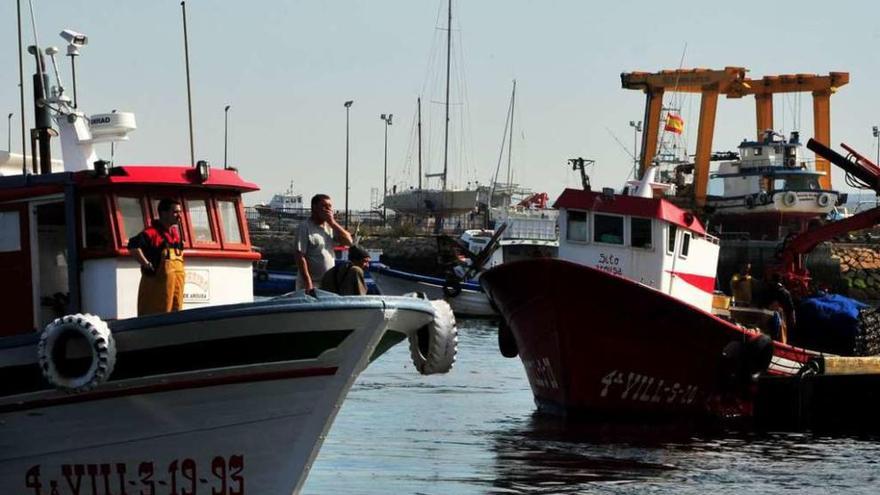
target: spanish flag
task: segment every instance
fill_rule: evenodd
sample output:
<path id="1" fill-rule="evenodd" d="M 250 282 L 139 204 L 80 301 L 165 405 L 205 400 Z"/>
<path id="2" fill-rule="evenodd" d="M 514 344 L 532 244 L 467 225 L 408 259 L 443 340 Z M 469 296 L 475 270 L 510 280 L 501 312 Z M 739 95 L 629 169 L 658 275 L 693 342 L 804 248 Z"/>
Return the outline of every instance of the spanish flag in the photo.
<path id="1" fill-rule="evenodd" d="M 684 122 L 682 118 L 678 115 L 670 112 L 667 116 L 666 122 L 664 130 L 677 134 L 682 134 L 684 129 Z"/>

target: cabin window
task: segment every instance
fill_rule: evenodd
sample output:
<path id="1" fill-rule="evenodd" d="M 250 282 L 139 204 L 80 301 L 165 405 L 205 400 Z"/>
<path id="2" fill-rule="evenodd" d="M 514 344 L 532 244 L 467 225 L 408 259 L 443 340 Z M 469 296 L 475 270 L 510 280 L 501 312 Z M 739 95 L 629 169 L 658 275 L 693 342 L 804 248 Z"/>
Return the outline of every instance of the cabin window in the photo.
<path id="1" fill-rule="evenodd" d="M 123 242 L 127 242 L 127 240 L 135 236 L 143 230 L 145 225 L 142 207 L 140 198 L 132 197 L 125 197 L 121 196 L 117 198 L 117 205 L 122 219 L 123 233 L 124 237 Z"/>
<path id="2" fill-rule="evenodd" d="M 669 224 L 668 227 L 667 250 L 667 254 L 671 254 L 675 252 L 675 247 L 677 230 L 677 226 L 673 224 Z"/>
<path id="3" fill-rule="evenodd" d="M 0 211 L 0 252 L 12 252 L 21 250 L 20 227 L 19 211 Z"/>
<path id="4" fill-rule="evenodd" d="M 227 243 L 239 244 L 243 243 L 237 212 L 236 203 L 231 200 L 218 200 L 217 202 L 224 241 Z"/>
<path id="5" fill-rule="evenodd" d="M 594 214 L 594 241 L 609 244 L 617 244 L 622 245 L 624 242 L 624 217 L 620 216 L 615 216 L 600 214 Z"/>
<path id="6" fill-rule="evenodd" d="M 691 234 L 688 232 L 684 232 L 682 236 L 681 250 L 680 255 L 683 258 L 687 258 L 689 251 L 689 245 L 691 238 Z"/>
<path id="7" fill-rule="evenodd" d="M 652 223 L 651 219 L 631 217 L 630 234 L 631 244 L 633 247 L 651 249 L 652 247 Z"/>
<path id="8" fill-rule="evenodd" d="M 584 211 L 567 211 L 566 235 L 566 239 L 572 241 L 581 242 L 585 242 L 588 240 L 587 231 L 587 213 Z"/>
<path id="9" fill-rule="evenodd" d="M 108 221 L 108 216 L 105 211 L 105 197 L 97 195 L 92 195 L 83 197 L 83 212 L 84 234 L 85 247 L 91 249 L 108 249 L 111 245 L 110 229 Z"/>
<path id="10" fill-rule="evenodd" d="M 755 156 L 759 156 L 762 155 L 762 148 L 759 147 L 754 149 L 754 154 Z"/>
<path id="11" fill-rule="evenodd" d="M 214 243 L 216 240 L 211 225 L 209 213 L 210 208 L 208 199 L 187 199 L 187 208 L 191 225 L 193 234 L 193 241 L 196 243 Z"/>

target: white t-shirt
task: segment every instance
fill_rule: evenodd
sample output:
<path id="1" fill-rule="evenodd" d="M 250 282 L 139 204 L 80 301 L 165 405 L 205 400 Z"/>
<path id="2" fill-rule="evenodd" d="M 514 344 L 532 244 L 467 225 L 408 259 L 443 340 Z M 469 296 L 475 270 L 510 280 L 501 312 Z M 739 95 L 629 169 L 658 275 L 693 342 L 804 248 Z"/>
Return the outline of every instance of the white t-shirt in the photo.
<path id="1" fill-rule="evenodd" d="M 314 286 L 319 287 L 323 274 L 335 265 L 335 258 L 333 249 L 336 243 L 333 234 L 332 228 L 326 223 L 315 225 L 311 219 L 306 219 L 300 223 L 297 229 L 294 247 L 294 253 L 302 253 L 306 260 L 310 276 Z M 296 283 L 296 289 L 305 289 L 304 277 L 297 276 Z"/>

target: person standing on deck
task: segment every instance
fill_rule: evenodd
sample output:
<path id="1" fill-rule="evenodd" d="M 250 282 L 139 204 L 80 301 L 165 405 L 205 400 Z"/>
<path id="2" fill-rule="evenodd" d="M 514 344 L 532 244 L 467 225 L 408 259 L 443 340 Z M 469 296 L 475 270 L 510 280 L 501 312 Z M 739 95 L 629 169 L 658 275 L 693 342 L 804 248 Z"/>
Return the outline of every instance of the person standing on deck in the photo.
<path id="1" fill-rule="evenodd" d="M 752 303 L 753 282 L 751 274 L 751 263 L 744 263 L 740 268 L 739 272 L 734 274 L 730 281 L 730 288 L 733 301 L 736 306 L 750 306 Z"/>
<path id="2" fill-rule="evenodd" d="M 310 291 L 316 288 L 320 288 L 320 283 L 324 274 L 334 266 L 335 260 L 333 249 L 336 243 L 347 246 L 352 245 L 352 235 L 337 223 L 333 215 L 332 199 L 326 194 L 317 194 L 311 198 L 311 213 L 309 218 L 301 222 L 297 228 L 294 249 L 294 256 L 298 270 L 296 281 L 296 290 L 304 289 Z"/>
<path id="3" fill-rule="evenodd" d="M 182 310 L 185 275 L 182 238 L 180 231 L 180 221 L 183 209 L 176 199 L 164 198 L 158 204 L 159 218 L 152 221 L 150 226 L 130 239 L 127 246 L 131 254 L 139 264 L 142 272 L 138 293 L 138 316 Z"/>

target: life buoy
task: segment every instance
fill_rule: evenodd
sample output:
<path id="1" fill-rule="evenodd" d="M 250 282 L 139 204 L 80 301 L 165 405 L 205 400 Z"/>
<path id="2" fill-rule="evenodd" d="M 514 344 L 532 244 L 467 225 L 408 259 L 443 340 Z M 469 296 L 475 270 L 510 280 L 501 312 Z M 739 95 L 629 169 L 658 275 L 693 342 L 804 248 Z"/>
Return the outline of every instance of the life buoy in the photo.
<path id="1" fill-rule="evenodd" d="M 111 374 L 115 365 L 116 355 L 115 341 L 107 324 L 97 316 L 89 314 L 73 314 L 56 319 L 43 330 L 38 346 L 38 358 L 43 375 L 54 387 L 73 392 L 86 391 L 107 380 Z"/>
<path id="2" fill-rule="evenodd" d="M 821 193 L 817 198 L 817 203 L 819 206 L 824 208 L 830 204 L 831 196 L 827 193 Z"/>
<path id="3" fill-rule="evenodd" d="M 512 331 L 506 321 L 502 318 L 498 325 L 498 345 L 500 353 L 505 357 L 510 358 L 518 357 L 518 346 Z"/>
<path id="4" fill-rule="evenodd" d="M 746 196 L 745 201 L 745 205 L 747 209 L 753 209 L 755 206 L 755 197 L 750 195 L 751 196 Z"/>
<path id="5" fill-rule="evenodd" d="M 769 204 L 770 200 L 770 197 L 766 192 L 762 191 L 758 194 L 757 198 L 757 202 L 763 205 Z"/>
<path id="6" fill-rule="evenodd" d="M 461 292 L 462 290 L 460 281 L 454 277 L 448 277 L 445 281 L 442 289 L 445 296 L 451 298 L 457 297 Z"/>
<path id="7" fill-rule="evenodd" d="M 449 304 L 441 300 L 430 301 L 434 309 L 434 317 L 432 322 L 420 328 L 408 336 L 412 361 L 416 369 L 422 374 L 426 375 L 449 372 L 456 360 L 458 335 L 454 314 Z"/>
<path id="8" fill-rule="evenodd" d="M 792 206 L 796 204 L 798 200 L 797 194 L 792 191 L 790 191 L 785 193 L 783 200 L 784 205 L 788 206 Z"/>

